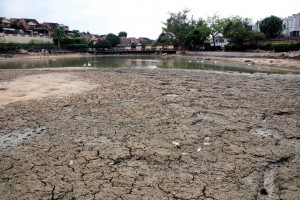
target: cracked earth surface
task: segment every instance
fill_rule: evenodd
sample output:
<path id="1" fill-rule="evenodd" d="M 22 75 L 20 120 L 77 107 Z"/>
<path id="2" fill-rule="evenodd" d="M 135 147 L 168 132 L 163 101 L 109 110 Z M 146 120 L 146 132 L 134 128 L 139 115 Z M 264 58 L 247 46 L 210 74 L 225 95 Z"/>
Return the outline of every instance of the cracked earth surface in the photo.
<path id="1" fill-rule="evenodd" d="M 21 77 L 55 73 L 75 77 L 79 81 L 91 84 L 89 90 L 63 95 L 52 95 L 37 99 L 28 99 L 24 101 L 13 101 L 0 108 L 0 199 L 211 199 L 257 199 L 261 200 L 292 199 L 300 199 L 300 79 L 299 75 L 275 75 L 257 74 L 253 75 L 196 71 L 171 70 L 117 69 L 100 69 L 78 70 L 2 70 L 0 77 L 0 82 L 9 82 Z"/>

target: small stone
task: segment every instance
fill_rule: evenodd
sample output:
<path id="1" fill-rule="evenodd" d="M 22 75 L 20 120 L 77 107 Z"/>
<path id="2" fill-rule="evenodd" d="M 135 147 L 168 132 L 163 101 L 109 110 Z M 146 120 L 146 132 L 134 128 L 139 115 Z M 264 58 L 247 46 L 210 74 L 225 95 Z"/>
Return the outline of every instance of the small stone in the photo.
<path id="1" fill-rule="evenodd" d="M 73 165 L 74 163 L 73 159 L 72 161 L 71 159 L 69 165 Z"/>
<path id="2" fill-rule="evenodd" d="M 203 147 L 199 147 L 197 150 L 197 152 L 200 152 L 202 148 Z"/>

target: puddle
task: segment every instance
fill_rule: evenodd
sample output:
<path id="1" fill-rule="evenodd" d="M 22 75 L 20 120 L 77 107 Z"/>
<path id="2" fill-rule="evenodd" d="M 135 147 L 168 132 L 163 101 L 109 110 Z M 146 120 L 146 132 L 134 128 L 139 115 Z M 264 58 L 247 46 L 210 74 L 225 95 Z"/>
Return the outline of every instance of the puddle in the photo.
<path id="1" fill-rule="evenodd" d="M 251 134 L 260 136 L 265 137 L 273 137 L 277 139 L 279 139 L 283 137 L 277 132 L 279 131 L 269 129 L 259 128 L 255 128 L 253 129 L 252 129 L 248 132 Z"/>
<path id="2" fill-rule="evenodd" d="M 45 132 L 46 128 L 44 127 L 41 127 L 37 128 L 25 128 L 22 130 L 16 130 L 10 133 L 0 136 L 0 152 L 2 152 L 8 148 L 12 148 L 16 146 L 17 146 L 25 141 L 27 141 L 36 135 Z"/>

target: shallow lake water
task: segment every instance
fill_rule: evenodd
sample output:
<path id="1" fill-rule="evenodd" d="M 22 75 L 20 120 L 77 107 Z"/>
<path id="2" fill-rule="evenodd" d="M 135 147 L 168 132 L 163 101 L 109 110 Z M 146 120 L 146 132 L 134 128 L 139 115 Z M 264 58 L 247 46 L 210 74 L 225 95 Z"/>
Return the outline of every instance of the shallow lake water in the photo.
<path id="1" fill-rule="evenodd" d="M 84 67 L 107 68 L 119 68 L 123 67 L 128 68 L 145 68 L 154 69 L 158 68 L 167 69 L 185 69 L 200 70 L 223 71 L 229 72 L 252 73 L 278 73 L 280 74 L 287 73 L 286 71 L 275 69 L 271 69 L 267 67 L 258 67 L 250 63 L 237 63 L 233 62 L 209 60 L 200 58 L 186 58 L 172 57 L 150 56 L 87 56 L 68 58 L 57 58 L 41 56 L 39 59 L 27 59 L 6 61 L 4 60 L 0 61 L 0 69 L 21 69 L 44 68 L 76 67 Z"/>

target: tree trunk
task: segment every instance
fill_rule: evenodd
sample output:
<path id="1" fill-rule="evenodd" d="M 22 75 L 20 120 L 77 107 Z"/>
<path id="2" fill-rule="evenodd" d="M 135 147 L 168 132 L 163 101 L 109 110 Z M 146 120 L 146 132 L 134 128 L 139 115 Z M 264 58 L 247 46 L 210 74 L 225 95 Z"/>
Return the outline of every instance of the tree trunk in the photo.
<path id="1" fill-rule="evenodd" d="M 59 51 L 61 51 L 60 40 L 58 38 L 58 47 Z"/>

